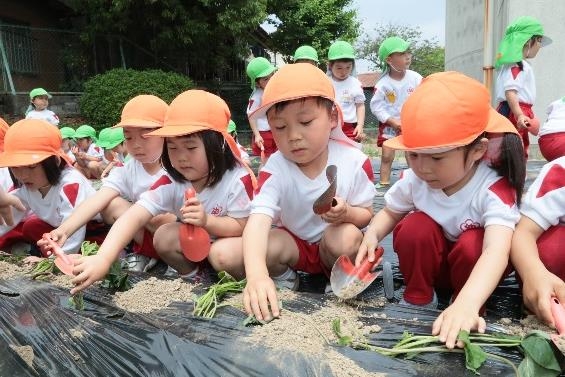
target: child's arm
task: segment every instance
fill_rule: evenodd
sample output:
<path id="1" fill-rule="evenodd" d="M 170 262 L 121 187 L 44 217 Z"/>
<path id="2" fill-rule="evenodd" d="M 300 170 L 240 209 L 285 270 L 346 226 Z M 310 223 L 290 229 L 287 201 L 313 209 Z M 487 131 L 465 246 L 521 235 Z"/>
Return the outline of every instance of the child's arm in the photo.
<path id="1" fill-rule="evenodd" d="M 375 256 L 374 252 L 381 240 L 393 230 L 396 225 L 406 214 L 402 213 L 396 213 L 385 207 L 376 214 L 371 221 L 365 233 L 357 254 L 354 265 L 359 266 L 367 254 L 370 262 L 375 261 Z"/>
<path id="2" fill-rule="evenodd" d="M 262 137 L 259 132 L 257 127 L 257 123 L 255 119 L 253 119 L 249 118 L 249 124 L 254 136 L 254 140 L 256 145 L 262 150 L 263 150 L 264 146 L 263 147 L 264 142 Z"/>
<path id="3" fill-rule="evenodd" d="M 96 255 L 81 258 L 75 261 L 75 266 L 73 272 L 75 275 L 71 282 L 76 286 L 71 290 L 71 294 L 75 294 L 83 290 L 95 282 L 104 278 L 113 262 L 117 259 L 121 250 L 134 238 L 135 233 L 145 225 L 154 216 L 146 209 L 138 204 L 134 204 L 121 216 L 114 223 Z"/>
<path id="4" fill-rule="evenodd" d="M 267 266 L 267 250 L 269 234 L 272 223 L 272 218 L 263 214 L 251 214 L 243 233 L 243 249 L 244 261 L 247 283 L 243 293 L 244 305 L 246 312 L 250 314 L 254 314 L 258 320 L 270 320 L 271 316 L 278 317 L 280 314 L 275 284 L 269 276 L 269 272 Z"/>
<path id="5" fill-rule="evenodd" d="M 331 207 L 329 211 L 321 215 L 322 218 L 325 222 L 337 224 L 344 223 L 351 223 L 360 228 L 364 228 L 370 221 L 373 215 L 373 207 L 359 207 L 350 205 L 342 197 L 335 197 L 337 204 Z"/>
<path id="6" fill-rule="evenodd" d="M 357 125 L 354 130 L 353 133 L 354 134 L 356 139 L 358 140 L 362 140 L 365 136 L 364 132 L 365 114 L 365 107 L 364 103 L 356 103 L 356 107 Z"/>
<path id="7" fill-rule="evenodd" d="M 565 282 L 548 270 L 540 259 L 536 240 L 543 234 L 544 230 L 538 224 L 528 217 L 522 216 L 516 228 L 512 241 L 512 246 L 510 256 L 512 263 L 523 282 L 523 300 L 526 306 L 535 313 L 537 317 L 549 324 L 553 325 L 554 323 L 550 307 L 550 301 L 552 296 L 557 297 L 561 302 L 565 302 Z"/>
<path id="8" fill-rule="evenodd" d="M 12 227 L 17 225 L 14 220 L 13 208 L 19 211 L 22 213 L 26 211 L 26 207 L 25 207 L 17 196 L 7 193 L 4 189 L 0 188 L 0 226 L 4 226 Z"/>
<path id="9" fill-rule="evenodd" d="M 505 90 L 505 96 L 507 101 L 510 109 L 517 121 L 517 126 L 520 128 L 528 128 L 528 123 L 532 120 L 524 114 L 519 104 L 518 94 L 516 90 Z"/>
<path id="10" fill-rule="evenodd" d="M 439 340 L 446 343 L 447 348 L 454 348 L 460 330 L 476 330 L 483 334 L 487 326 L 484 319 L 479 316 L 479 311 L 498 284 L 508 264 L 513 229 L 502 225 L 490 225 L 485 228 L 482 252 L 467 281 L 453 303 L 438 316 L 433 325 L 432 330 L 432 335 L 439 335 Z M 464 346 L 458 342 L 458 346 Z"/>
<path id="11" fill-rule="evenodd" d="M 101 187 L 95 194 L 84 201 L 77 207 L 72 212 L 70 216 L 66 218 L 60 226 L 50 232 L 50 237 L 61 246 L 65 245 L 66 240 L 78 230 L 91 220 L 99 213 L 104 210 L 113 199 L 120 194 L 111 188 Z M 41 238 L 37 243 L 39 247 L 43 248 L 47 246 L 47 242 Z"/>

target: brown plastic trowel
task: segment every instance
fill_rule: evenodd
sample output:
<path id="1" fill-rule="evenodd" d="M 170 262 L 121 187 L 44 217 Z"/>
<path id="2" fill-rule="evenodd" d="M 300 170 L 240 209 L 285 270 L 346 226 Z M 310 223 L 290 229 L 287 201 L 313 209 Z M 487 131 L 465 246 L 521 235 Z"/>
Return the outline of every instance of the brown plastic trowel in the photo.
<path id="1" fill-rule="evenodd" d="M 553 342 L 560 351 L 565 355 L 565 309 L 560 302 L 556 297 L 551 297 L 551 310 L 554 321 L 554 323 L 559 335 L 555 334 L 551 334 L 550 336 Z"/>
<path id="2" fill-rule="evenodd" d="M 330 282 L 333 292 L 339 297 L 345 299 L 349 299 L 353 298 L 366 289 L 379 275 L 380 271 L 377 272 L 373 270 L 382 262 L 384 250 L 380 245 L 375 251 L 375 261 L 371 262 L 366 258 L 359 267 L 356 267 L 347 256 L 343 255 L 337 259 L 331 271 Z"/>
<path id="3" fill-rule="evenodd" d="M 73 271 L 74 267 L 74 263 L 73 258 L 79 257 L 79 254 L 66 254 L 58 244 L 52 239 L 50 237 L 48 233 L 44 233 L 42 238 L 47 241 L 53 254 L 55 258 L 54 262 L 58 269 L 65 274 L 70 276 L 74 276 Z"/>
<path id="4" fill-rule="evenodd" d="M 199 262 L 203 260 L 208 256 L 210 249 L 210 237 L 208 233 L 204 228 L 196 226 L 190 224 L 182 223 L 179 229 L 179 242 L 184 256 L 191 262 Z M 195 190 L 191 187 L 185 191 L 185 200 L 195 197 Z"/>
<path id="5" fill-rule="evenodd" d="M 320 215 L 325 213 L 329 211 L 331 207 L 337 205 L 337 202 L 334 197 L 335 197 L 337 188 L 337 167 L 334 165 L 328 165 L 326 169 L 326 176 L 330 185 L 314 203 L 312 208 L 315 214 Z"/>

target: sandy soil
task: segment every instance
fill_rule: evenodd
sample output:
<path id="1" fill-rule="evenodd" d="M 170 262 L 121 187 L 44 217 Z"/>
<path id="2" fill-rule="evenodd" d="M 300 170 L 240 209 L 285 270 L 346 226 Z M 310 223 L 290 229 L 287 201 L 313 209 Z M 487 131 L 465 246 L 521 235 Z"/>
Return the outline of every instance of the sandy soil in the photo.
<path id="1" fill-rule="evenodd" d="M 34 353 L 33 349 L 32 347 L 28 345 L 24 346 L 18 346 L 10 345 L 10 348 L 14 350 L 26 363 L 29 367 L 33 369 Z"/>

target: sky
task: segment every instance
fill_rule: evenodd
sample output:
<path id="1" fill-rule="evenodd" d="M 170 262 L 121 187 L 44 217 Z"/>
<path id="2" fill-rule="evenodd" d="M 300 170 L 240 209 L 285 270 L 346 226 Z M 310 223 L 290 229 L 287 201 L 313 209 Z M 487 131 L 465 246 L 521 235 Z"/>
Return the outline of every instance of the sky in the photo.
<path id="1" fill-rule="evenodd" d="M 376 25 L 381 24 L 392 24 L 405 25 L 415 27 L 419 27 L 424 38 L 430 39 L 435 37 L 442 47 L 445 43 L 445 0 L 389 0 L 385 1 L 381 0 L 353 0 L 352 4 L 352 8 L 358 11 L 358 18 L 361 23 L 361 35 L 367 34 L 371 35 Z M 368 62 L 359 59 L 356 63 L 356 69 L 358 73 L 366 72 L 369 66 Z"/>

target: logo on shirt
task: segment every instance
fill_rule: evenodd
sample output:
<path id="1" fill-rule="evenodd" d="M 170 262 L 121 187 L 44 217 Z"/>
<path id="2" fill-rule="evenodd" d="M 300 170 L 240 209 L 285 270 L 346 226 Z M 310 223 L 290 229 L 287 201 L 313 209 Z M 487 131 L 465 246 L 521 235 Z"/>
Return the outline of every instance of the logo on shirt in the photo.
<path id="1" fill-rule="evenodd" d="M 463 231 L 480 228 L 480 224 L 478 222 L 474 222 L 474 221 L 470 219 L 466 219 L 460 226 L 460 230 Z"/>
<path id="2" fill-rule="evenodd" d="M 396 95 L 394 91 L 387 91 L 386 90 L 385 95 L 388 101 L 392 104 L 394 104 L 396 100 Z"/>
<path id="3" fill-rule="evenodd" d="M 212 210 L 210 213 L 212 215 L 217 216 L 221 215 L 222 211 L 222 207 L 220 205 L 216 205 Z"/>

